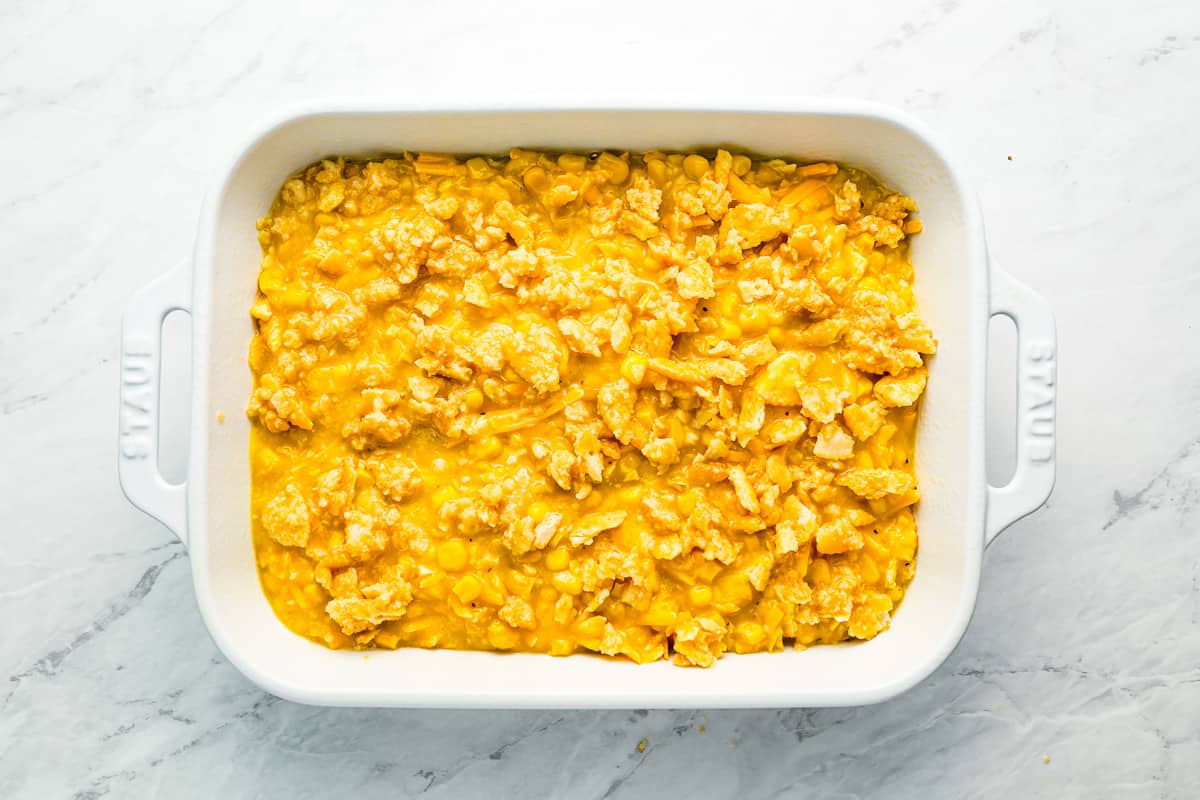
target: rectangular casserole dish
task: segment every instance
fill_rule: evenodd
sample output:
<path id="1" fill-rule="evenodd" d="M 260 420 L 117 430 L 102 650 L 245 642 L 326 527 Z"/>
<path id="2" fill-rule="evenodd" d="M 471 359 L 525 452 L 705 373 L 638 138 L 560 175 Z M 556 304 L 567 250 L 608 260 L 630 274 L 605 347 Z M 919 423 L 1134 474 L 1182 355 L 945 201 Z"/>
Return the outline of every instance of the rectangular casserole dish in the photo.
<path id="1" fill-rule="evenodd" d="M 1043 299 L 989 263 L 979 209 L 959 170 L 920 125 L 890 109 L 856 102 L 807 100 L 742 107 L 724 102 L 703 110 L 665 107 L 513 110 L 494 104 L 449 106 L 432 103 L 326 103 L 290 111 L 249 139 L 224 166 L 204 206 L 194 256 L 134 295 L 123 324 L 119 469 L 123 489 L 132 502 L 174 531 L 189 547 L 198 604 L 216 644 L 248 678 L 280 697 L 313 704 L 415 707 L 714 707 L 857 705 L 887 700 L 919 682 L 940 665 L 960 639 L 974 609 L 984 546 L 1004 528 L 1043 504 L 1054 482 L 1055 331 L 1051 312 Z M 242 412 L 252 385 L 247 356 L 260 253 L 254 225 L 288 174 L 326 155 L 366 156 L 400 150 L 497 154 L 515 146 L 549 149 L 708 150 L 719 143 L 770 155 L 841 162 L 860 167 L 918 200 L 925 230 L 912 249 L 920 311 L 940 339 L 919 424 L 917 462 L 923 498 L 916 510 L 920 543 L 917 573 L 888 631 L 867 642 L 723 658 L 711 669 L 683 669 L 664 662 L 641 666 L 615 659 L 410 649 L 369 653 L 327 650 L 288 631 L 274 616 L 260 588 L 249 530 L 248 420 Z M 188 481 L 168 484 L 157 470 L 160 329 L 164 317 L 175 309 L 192 314 L 193 403 Z M 985 474 L 985 392 L 988 322 L 991 315 L 1009 315 L 1018 328 L 1017 469 L 1008 486 L 988 487 Z"/>

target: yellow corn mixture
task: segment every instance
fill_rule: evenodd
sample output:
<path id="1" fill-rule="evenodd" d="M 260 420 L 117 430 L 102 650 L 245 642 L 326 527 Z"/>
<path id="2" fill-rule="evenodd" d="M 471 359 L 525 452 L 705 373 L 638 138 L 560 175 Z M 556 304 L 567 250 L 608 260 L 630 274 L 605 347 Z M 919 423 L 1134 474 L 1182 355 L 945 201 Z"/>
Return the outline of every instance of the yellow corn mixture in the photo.
<path id="1" fill-rule="evenodd" d="M 873 637 L 885 629 L 914 572 L 917 537 L 911 506 L 918 500 L 913 461 L 916 414 L 936 340 L 916 314 L 907 237 L 921 230 L 912 199 L 888 191 L 867 174 L 835 164 L 758 160 L 739 154 L 624 153 L 560 154 L 516 150 L 501 158 L 422 154 L 368 161 L 322 160 L 288 180 L 258 228 L 263 251 L 250 360 L 255 386 L 250 400 L 253 538 L 264 591 L 279 618 L 293 631 L 333 648 L 417 646 L 568 654 L 580 651 L 709 667 L 719 656 Z"/>

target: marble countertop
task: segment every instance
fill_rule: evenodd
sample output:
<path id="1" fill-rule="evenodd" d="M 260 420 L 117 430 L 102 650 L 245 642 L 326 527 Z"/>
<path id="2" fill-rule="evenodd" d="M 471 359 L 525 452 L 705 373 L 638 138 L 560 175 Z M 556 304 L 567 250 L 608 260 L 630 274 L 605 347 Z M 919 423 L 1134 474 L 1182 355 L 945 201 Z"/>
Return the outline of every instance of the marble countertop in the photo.
<path id="1" fill-rule="evenodd" d="M 712 797 L 1200 797 L 1200 346 L 1200 254 L 1190 229 L 1200 208 L 1200 161 L 1196 158 L 1200 5 L 1146 0 L 1132 13 L 1103 13 L 1089 0 L 991 3 L 915 0 L 786 11 L 784 3 L 589 4 L 586 11 L 552 3 L 284 3 L 171 4 L 15 0 L 0 7 L 0 489 L 5 519 L 0 562 L 0 798 L 432 796 Z M 219 149 L 274 107 L 319 96 L 407 94 L 601 98 L 815 95 L 877 99 L 906 108 L 938 130 L 962 156 L 982 198 L 994 257 L 1054 304 L 1060 334 L 1059 484 L 1047 508 L 1012 527 L 988 549 L 975 619 L 958 649 L 932 677 L 900 698 L 874 707 L 832 710 L 557 712 L 421 712 L 308 708 L 276 699 L 249 684 L 214 648 L 195 607 L 186 550 L 162 527 L 126 504 L 115 482 L 118 317 L 130 293 L 189 253 L 201 198 Z M 1002 428 L 989 436 L 1002 454 Z"/>

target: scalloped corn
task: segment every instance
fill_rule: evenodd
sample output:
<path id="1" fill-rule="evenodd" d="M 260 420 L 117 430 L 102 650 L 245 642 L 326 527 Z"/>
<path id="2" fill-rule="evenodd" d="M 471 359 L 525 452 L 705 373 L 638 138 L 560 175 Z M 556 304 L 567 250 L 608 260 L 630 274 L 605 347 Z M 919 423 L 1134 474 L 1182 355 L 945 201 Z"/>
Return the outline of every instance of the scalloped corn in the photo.
<path id="1" fill-rule="evenodd" d="M 250 399 L 253 536 L 264 592 L 288 628 L 333 648 L 434 647 L 612 655 L 709 667 L 722 655 L 871 637 L 885 629 L 913 574 L 917 537 L 911 507 L 918 499 L 913 460 L 916 415 L 935 338 L 916 313 L 907 238 L 921 230 L 912 199 L 886 190 L 867 174 L 831 163 L 799 164 L 729 153 L 551 154 L 514 149 L 505 159 L 422 154 L 370 161 L 322 160 L 288 180 L 258 228 L 263 251 L 250 360 L 255 385 Z"/>

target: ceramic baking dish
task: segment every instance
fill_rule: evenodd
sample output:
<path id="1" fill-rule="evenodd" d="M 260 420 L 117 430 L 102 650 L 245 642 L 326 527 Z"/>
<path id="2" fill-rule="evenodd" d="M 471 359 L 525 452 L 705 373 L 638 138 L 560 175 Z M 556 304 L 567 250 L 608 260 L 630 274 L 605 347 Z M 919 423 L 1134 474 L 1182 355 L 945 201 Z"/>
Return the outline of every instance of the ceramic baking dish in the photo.
<path id="1" fill-rule="evenodd" d="M 246 676 L 275 695 L 307 703 L 334 705 L 477 707 L 717 707 L 858 705 L 885 700 L 916 684 L 938 667 L 960 640 L 974 609 L 984 548 L 999 532 L 1046 501 L 1054 481 L 1055 328 L 1049 307 L 1040 297 L 989 263 L 979 209 L 959 169 L 920 124 L 890 109 L 854 102 L 805 100 L 746 107 L 721 102 L 703 109 L 664 106 L 514 110 L 494 103 L 451 106 L 435 103 L 329 103 L 291 111 L 249 138 L 224 166 L 204 206 L 194 256 L 134 295 L 123 322 L 119 468 L 122 487 L 131 501 L 175 532 L 189 548 L 198 605 L 218 647 Z M 700 149 L 719 144 L 802 159 L 839 161 L 864 168 L 919 201 L 925 232 L 912 245 L 920 310 L 940 339 L 921 413 L 917 459 L 923 499 L 917 509 L 920 540 L 918 570 L 890 630 L 867 642 L 769 654 L 728 655 L 710 669 L 688 669 L 661 662 L 647 665 L 584 655 L 565 657 L 410 649 L 364 653 L 330 651 L 289 632 L 274 616 L 259 586 L 249 530 L 248 420 L 242 412 L 252 385 L 247 356 L 260 252 L 254 226 L 289 173 L 323 156 L 423 150 L 463 153 L 501 153 L 513 146 L 555 149 Z M 187 482 L 169 485 L 157 469 L 160 328 L 165 315 L 176 308 L 191 312 L 193 349 L 192 425 Z M 1009 315 L 1018 327 L 1018 464 L 1012 481 L 1005 487 L 988 486 L 985 474 L 985 374 L 989 317 Z"/>

